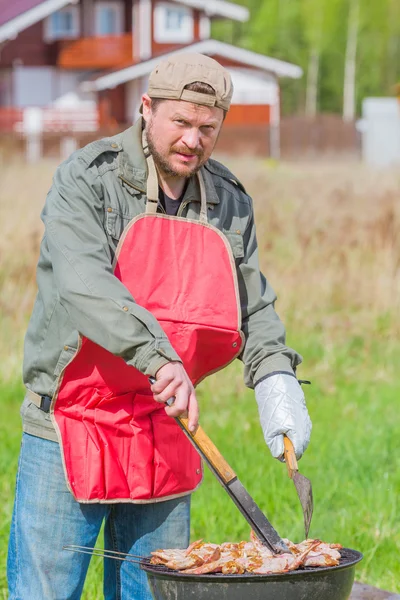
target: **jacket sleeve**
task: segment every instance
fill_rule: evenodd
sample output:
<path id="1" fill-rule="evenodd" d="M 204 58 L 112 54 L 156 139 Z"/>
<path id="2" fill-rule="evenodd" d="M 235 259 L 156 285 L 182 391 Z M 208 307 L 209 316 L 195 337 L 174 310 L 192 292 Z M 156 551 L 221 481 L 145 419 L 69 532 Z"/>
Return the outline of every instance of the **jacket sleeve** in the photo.
<path id="1" fill-rule="evenodd" d="M 293 373 L 296 367 L 302 360 L 301 356 L 285 345 L 285 329 L 274 308 L 276 296 L 268 282 L 260 271 L 258 256 L 258 251 L 253 212 L 244 235 L 244 258 L 237 269 L 238 275 L 242 314 L 242 331 L 245 337 L 245 346 L 240 357 L 245 367 L 245 384 L 252 389 L 260 379 L 275 371 L 281 371 Z"/>
<path id="2" fill-rule="evenodd" d="M 42 215 L 45 228 L 45 240 L 49 254 L 60 301 L 67 311 L 74 326 L 79 333 L 116 355 L 121 357 L 128 363 L 147 375 L 154 375 L 159 368 L 168 362 L 180 360 L 155 317 L 136 303 L 128 290 L 113 273 L 111 254 L 103 225 L 104 219 L 104 207 L 102 187 L 95 167 L 88 167 L 76 156 L 57 169 Z"/>

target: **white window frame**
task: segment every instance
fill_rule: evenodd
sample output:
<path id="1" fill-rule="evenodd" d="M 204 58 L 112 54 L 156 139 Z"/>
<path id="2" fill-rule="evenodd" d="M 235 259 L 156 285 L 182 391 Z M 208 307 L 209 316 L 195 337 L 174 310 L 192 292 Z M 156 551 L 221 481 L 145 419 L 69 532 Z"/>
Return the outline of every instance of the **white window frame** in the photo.
<path id="1" fill-rule="evenodd" d="M 158 43 L 191 43 L 194 39 L 194 21 L 192 9 L 181 5 L 165 2 L 159 2 L 154 9 L 154 40 Z M 167 18 L 167 11 L 171 11 L 169 10 L 180 12 L 183 16 L 183 23 L 181 29 L 172 30 L 167 28 L 166 24 Z"/>
<path id="2" fill-rule="evenodd" d="M 73 29 L 70 32 L 64 33 L 55 32 L 53 29 L 51 18 L 54 13 L 50 15 L 45 19 L 44 28 L 44 35 L 45 41 L 49 42 L 61 39 L 68 39 L 75 38 L 79 37 L 80 33 L 80 17 L 79 6 L 73 5 L 69 5 L 62 8 L 54 12 L 61 13 L 70 13 L 72 16 Z"/>
<path id="3" fill-rule="evenodd" d="M 199 39 L 202 40 L 209 39 L 211 36 L 211 22 L 210 18 L 206 15 L 201 13 L 200 17 L 199 26 Z"/>
<path id="4" fill-rule="evenodd" d="M 123 2 L 114 2 L 102 0 L 94 4 L 95 16 L 95 35 L 100 37 L 105 36 L 120 35 L 124 33 L 124 6 Z M 117 30 L 112 33 L 100 33 L 100 11 L 103 7 L 114 11 L 116 15 L 116 20 Z"/>

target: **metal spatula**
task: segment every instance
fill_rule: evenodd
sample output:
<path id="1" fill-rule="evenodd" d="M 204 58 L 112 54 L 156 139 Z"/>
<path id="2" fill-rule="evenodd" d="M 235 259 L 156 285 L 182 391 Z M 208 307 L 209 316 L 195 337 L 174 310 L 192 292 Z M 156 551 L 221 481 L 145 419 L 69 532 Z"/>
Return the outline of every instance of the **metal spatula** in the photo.
<path id="1" fill-rule="evenodd" d="M 287 436 L 284 436 L 284 454 L 289 476 L 293 481 L 302 507 L 304 520 L 305 534 L 306 539 L 308 536 L 309 530 L 313 512 L 313 503 L 312 488 L 310 480 L 298 472 L 298 465 L 292 442 Z"/>

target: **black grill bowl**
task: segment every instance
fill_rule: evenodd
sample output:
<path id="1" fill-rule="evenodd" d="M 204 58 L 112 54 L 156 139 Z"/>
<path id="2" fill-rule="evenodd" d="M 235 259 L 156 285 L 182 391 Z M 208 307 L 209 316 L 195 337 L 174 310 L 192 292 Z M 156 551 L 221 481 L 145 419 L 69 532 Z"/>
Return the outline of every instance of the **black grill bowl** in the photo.
<path id="1" fill-rule="evenodd" d="M 191 575 L 173 571 L 163 566 L 151 565 L 146 561 L 141 562 L 141 568 L 146 572 L 152 595 L 155 600 L 348 600 L 353 585 L 356 565 L 364 557 L 360 552 L 349 549 L 341 549 L 342 557 L 338 566 L 325 568 L 307 568 L 283 574 L 257 575 L 251 573 L 240 575 L 225 575 L 221 574 Z"/>

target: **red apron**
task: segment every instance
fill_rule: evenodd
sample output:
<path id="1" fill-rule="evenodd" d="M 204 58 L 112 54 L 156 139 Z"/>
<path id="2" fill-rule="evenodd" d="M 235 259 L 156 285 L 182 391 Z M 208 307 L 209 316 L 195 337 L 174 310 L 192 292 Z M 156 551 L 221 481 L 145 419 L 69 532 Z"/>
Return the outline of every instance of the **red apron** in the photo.
<path id="1" fill-rule="evenodd" d="M 152 502 L 190 493 L 200 484 L 202 477 L 200 458 L 173 418 L 167 416 L 163 406 L 153 400 L 147 377 L 118 357 L 83 336 L 76 354 L 61 373 L 51 408 L 51 413 L 61 446 L 67 482 L 72 493 L 79 502 Z M 150 156 L 146 213 L 133 219 L 126 228 L 117 249 L 113 272 L 127 288 L 137 303 L 152 313 L 159 322 L 179 356 L 194 385 L 208 375 L 224 367 L 240 353 L 242 344 L 241 319 L 235 264 L 229 244 L 221 232 L 207 223 L 206 202 L 203 179 L 200 173 L 201 207 L 200 221 L 157 214 L 158 184 L 153 161 Z"/>

